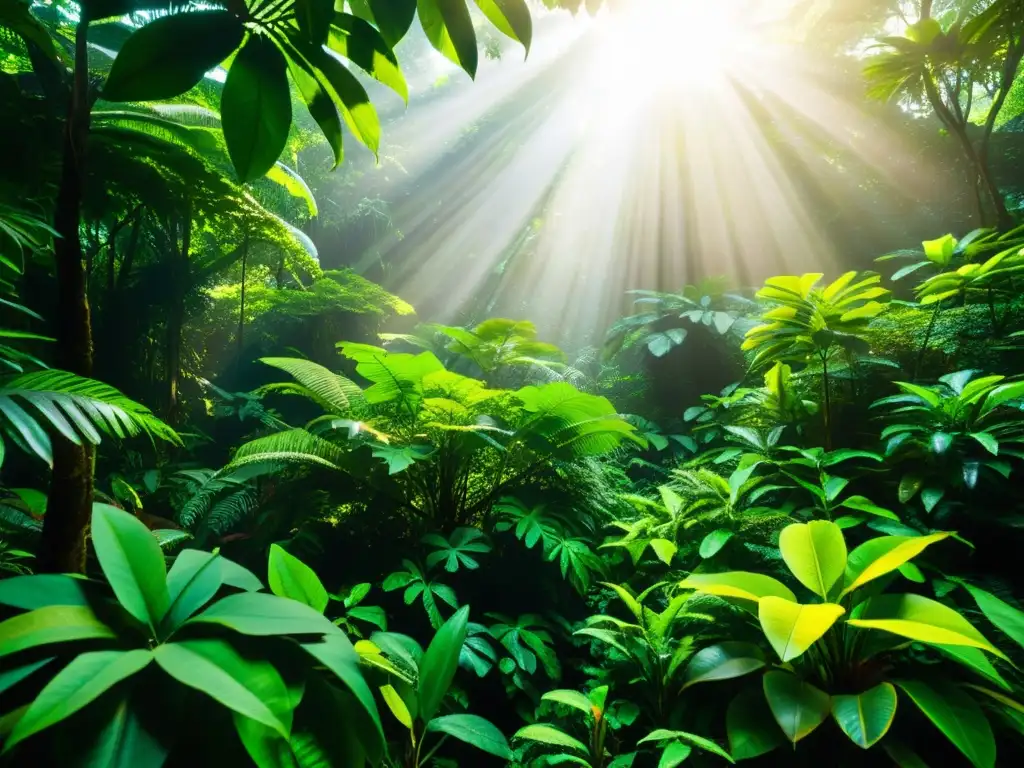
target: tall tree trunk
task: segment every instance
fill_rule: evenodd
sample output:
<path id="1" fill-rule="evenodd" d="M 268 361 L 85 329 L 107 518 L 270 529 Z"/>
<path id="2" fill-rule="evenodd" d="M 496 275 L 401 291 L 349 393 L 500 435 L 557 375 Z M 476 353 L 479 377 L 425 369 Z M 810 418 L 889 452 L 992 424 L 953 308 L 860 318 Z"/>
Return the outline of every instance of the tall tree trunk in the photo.
<path id="1" fill-rule="evenodd" d="M 76 30 L 75 45 L 75 68 L 69 107 L 65 122 L 62 169 L 56 203 L 54 227 L 60 236 L 55 242 L 58 311 L 56 327 L 56 363 L 61 368 L 86 377 L 92 374 L 92 344 L 90 318 L 80 233 L 82 183 L 84 178 L 86 148 L 90 116 L 88 81 L 87 19 L 83 16 Z M 86 537 L 91 516 L 92 492 L 93 450 L 91 446 L 77 446 L 62 438 L 54 439 L 54 463 L 38 558 L 39 571 L 84 573 L 86 560 Z"/>
<path id="2" fill-rule="evenodd" d="M 191 209 L 188 205 L 182 224 L 181 244 L 175 271 L 175 293 L 173 297 L 168 319 L 167 360 L 168 398 L 168 419 L 174 423 L 178 410 L 179 383 L 181 364 L 181 347 L 185 313 L 185 302 L 190 282 L 189 272 L 190 268 L 189 255 L 191 244 Z"/>
<path id="3" fill-rule="evenodd" d="M 241 260 L 241 282 L 240 297 L 239 318 L 237 336 L 237 359 L 236 364 L 240 369 L 242 362 L 242 356 L 244 345 L 245 308 L 246 292 L 247 262 L 249 253 L 250 235 L 246 232 L 243 243 L 243 248 Z"/>

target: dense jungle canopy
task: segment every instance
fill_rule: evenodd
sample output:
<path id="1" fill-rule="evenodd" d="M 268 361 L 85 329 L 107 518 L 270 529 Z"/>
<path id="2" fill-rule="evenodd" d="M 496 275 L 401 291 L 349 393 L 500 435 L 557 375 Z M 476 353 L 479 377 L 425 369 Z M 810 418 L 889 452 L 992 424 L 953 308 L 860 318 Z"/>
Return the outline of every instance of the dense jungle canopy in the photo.
<path id="1" fill-rule="evenodd" d="M 788 766 L 1010 767 L 1024 760 L 1024 405 L 1024 0 L 78 0 L 0 0 L 0 519 L 0 766 L 342 768 Z"/>

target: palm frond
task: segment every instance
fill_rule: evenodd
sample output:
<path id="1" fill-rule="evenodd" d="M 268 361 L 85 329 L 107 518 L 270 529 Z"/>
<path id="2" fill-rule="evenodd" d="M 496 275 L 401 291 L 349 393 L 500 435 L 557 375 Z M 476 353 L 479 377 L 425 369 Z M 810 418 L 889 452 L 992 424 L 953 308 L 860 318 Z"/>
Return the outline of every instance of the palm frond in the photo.
<path id="1" fill-rule="evenodd" d="M 331 414 L 342 415 L 350 413 L 363 403 L 363 393 L 359 386 L 345 377 L 334 373 L 325 367 L 311 361 L 298 358 L 269 358 L 261 358 L 261 362 L 284 371 L 296 380 L 298 387 L 291 389 L 291 393 L 304 395 L 318 404 Z"/>
<path id="2" fill-rule="evenodd" d="M 59 370 L 46 370 L 22 375 L 0 381 L 0 425 L 15 443 L 52 465 L 52 443 L 46 427 L 56 431 L 76 444 L 81 444 L 83 439 L 93 444 L 101 443 L 101 433 L 119 438 L 142 434 L 176 444 L 181 442 L 176 432 L 158 418 L 146 407 L 128 398 L 114 388 L 104 383 Z"/>

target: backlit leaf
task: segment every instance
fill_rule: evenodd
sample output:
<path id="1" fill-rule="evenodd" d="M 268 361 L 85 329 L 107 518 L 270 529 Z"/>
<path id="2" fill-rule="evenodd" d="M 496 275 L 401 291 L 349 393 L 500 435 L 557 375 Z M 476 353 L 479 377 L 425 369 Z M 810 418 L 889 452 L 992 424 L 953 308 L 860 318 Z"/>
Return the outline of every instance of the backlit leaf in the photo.
<path id="1" fill-rule="evenodd" d="M 802 605 L 780 598 L 768 596 L 761 599 L 758 608 L 759 620 L 767 638 L 783 662 L 788 662 L 802 654 L 828 631 L 845 610 L 842 606 L 830 603 L 807 605 Z"/>

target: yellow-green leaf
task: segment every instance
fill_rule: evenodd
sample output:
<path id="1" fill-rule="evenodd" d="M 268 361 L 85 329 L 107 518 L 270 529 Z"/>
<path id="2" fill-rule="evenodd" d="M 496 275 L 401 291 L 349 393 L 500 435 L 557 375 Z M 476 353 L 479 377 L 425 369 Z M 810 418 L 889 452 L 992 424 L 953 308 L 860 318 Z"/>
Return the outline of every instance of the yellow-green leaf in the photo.
<path id="1" fill-rule="evenodd" d="M 846 610 L 840 605 L 828 603 L 812 605 L 801 605 L 795 602 L 776 597 L 769 596 L 761 599 L 759 603 L 759 620 L 767 638 L 784 663 L 801 655 L 828 630 Z"/>
<path id="2" fill-rule="evenodd" d="M 781 554 L 790 570 L 803 585 L 824 599 L 846 569 L 847 551 L 842 531 L 835 523 L 828 521 L 813 521 L 805 524 L 792 524 L 783 529 L 779 543 Z"/>
<path id="3" fill-rule="evenodd" d="M 412 730 L 413 722 L 411 715 L 407 706 L 395 688 L 389 684 L 380 688 L 383 699 L 394 716 L 407 729 Z"/>
<path id="4" fill-rule="evenodd" d="M 958 612 L 934 600 L 916 594 L 886 594 L 871 598 L 858 605 L 852 618 L 846 623 L 856 627 L 882 630 L 921 642 L 942 645 L 958 645 L 978 648 L 1005 659 L 1005 655 L 994 646 Z"/>
<path id="5" fill-rule="evenodd" d="M 693 590 L 723 597 L 730 597 L 756 601 L 768 596 L 777 597 L 795 602 L 796 598 L 792 591 L 782 583 L 771 577 L 762 574 L 740 571 L 712 574 L 692 574 L 679 584 L 680 588 Z"/>
<path id="6" fill-rule="evenodd" d="M 864 749 L 870 748 L 884 736 L 892 724 L 897 705 L 897 697 L 895 689 L 890 683 L 884 682 L 867 691 L 856 695 L 838 695 L 832 697 L 832 713 L 838 725 L 855 744 Z"/>
<path id="7" fill-rule="evenodd" d="M 845 579 L 845 587 L 840 594 L 841 597 L 871 581 L 895 570 L 921 553 L 929 546 L 950 536 L 950 532 L 940 532 L 925 536 L 916 537 L 898 536 L 884 536 L 869 540 L 850 553 L 847 564 Z"/>

